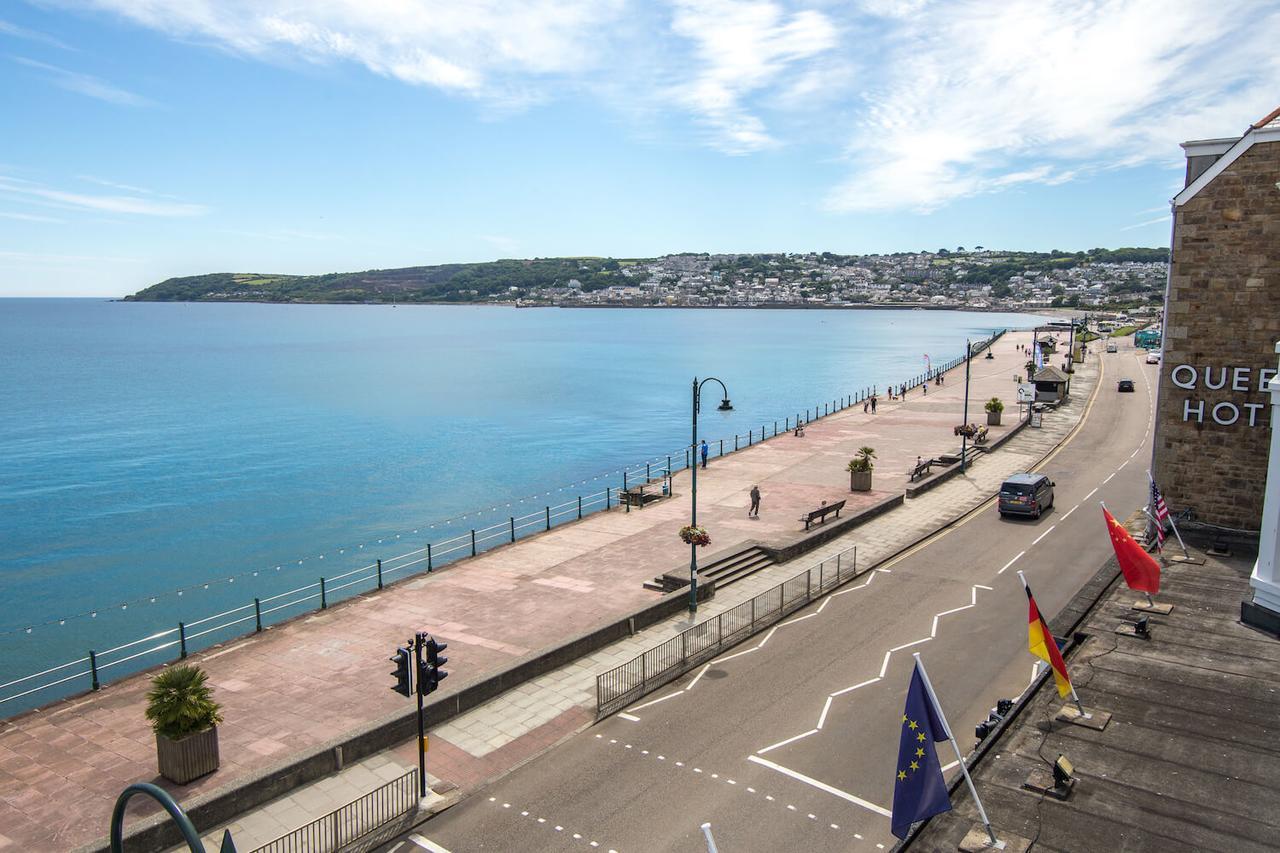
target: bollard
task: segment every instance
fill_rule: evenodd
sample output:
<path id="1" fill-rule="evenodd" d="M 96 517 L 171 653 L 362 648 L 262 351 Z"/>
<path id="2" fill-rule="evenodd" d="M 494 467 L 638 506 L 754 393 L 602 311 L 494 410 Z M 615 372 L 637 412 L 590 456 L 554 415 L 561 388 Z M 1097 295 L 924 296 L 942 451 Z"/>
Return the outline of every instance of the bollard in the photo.
<path id="1" fill-rule="evenodd" d="M 427 568 L 428 572 L 433 571 L 432 552 L 432 544 L 427 542 Z"/>
<path id="2" fill-rule="evenodd" d="M 255 597 L 254 601 L 256 628 L 256 632 L 262 632 L 263 629 L 262 624 L 260 602 L 259 598 Z"/>
<path id="3" fill-rule="evenodd" d="M 477 553 L 476 546 L 476 532 L 474 528 L 470 529 L 471 549 L 471 556 L 475 557 Z"/>
<path id="4" fill-rule="evenodd" d="M 320 577 L 321 601 L 321 609 L 327 609 L 327 603 L 325 577 Z"/>
<path id="5" fill-rule="evenodd" d="M 514 521 L 514 517 L 510 517 L 510 541 L 514 543 L 516 540 L 516 534 Z M 579 497 L 579 519 L 581 516 L 581 500 Z"/>
<path id="6" fill-rule="evenodd" d="M 545 510 L 546 516 L 546 530 L 550 531 L 551 527 L 550 508 L 548 505 Z"/>
<path id="7" fill-rule="evenodd" d="M 180 659 L 186 659 L 187 655 L 185 624 L 183 622 L 179 622 L 180 646 Z"/>
<path id="8" fill-rule="evenodd" d="M 96 691 L 100 689 L 100 686 L 96 661 L 96 652 L 90 649 L 89 654 L 91 669 L 92 690 Z"/>
<path id="9" fill-rule="evenodd" d="M 377 587 L 380 591 L 384 588 L 382 570 L 382 561 L 379 557 L 376 562 L 377 566 Z"/>

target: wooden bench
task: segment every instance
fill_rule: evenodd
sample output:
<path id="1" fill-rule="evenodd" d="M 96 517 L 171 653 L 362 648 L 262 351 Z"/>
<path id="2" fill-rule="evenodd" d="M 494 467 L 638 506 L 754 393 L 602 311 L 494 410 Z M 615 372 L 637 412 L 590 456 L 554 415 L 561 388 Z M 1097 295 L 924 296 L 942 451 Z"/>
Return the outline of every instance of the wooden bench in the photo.
<path id="1" fill-rule="evenodd" d="M 927 475 L 931 472 L 931 465 L 938 464 L 936 459 L 923 460 L 915 466 L 910 474 L 909 482 L 913 482 Z"/>
<path id="2" fill-rule="evenodd" d="M 826 504 L 817 509 L 810 512 L 799 519 L 804 522 L 806 532 L 810 529 L 811 524 L 815 521 L 824 521 L 827 515 L 833 513 L 838 518 L 841 510 L 846 504 L 846 500 L 842 500 L 833 504 Z"/>

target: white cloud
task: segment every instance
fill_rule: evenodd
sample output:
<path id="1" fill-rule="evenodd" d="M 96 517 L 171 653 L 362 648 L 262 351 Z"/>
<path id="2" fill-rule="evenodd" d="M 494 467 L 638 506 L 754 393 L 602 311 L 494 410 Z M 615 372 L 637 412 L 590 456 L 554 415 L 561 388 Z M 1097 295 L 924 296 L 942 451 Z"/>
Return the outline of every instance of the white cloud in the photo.
<path id="1" fill-rule="evenodd" d="M 4 20 L 0 18 L 0 35 L 8 36 L 59 48 L 65 50 L 75 50 L 68 45 L 54 37 L 41 32 L 28 29 Z"/>
<path id="2" fill-rule="evenodd" d="M 1221 135 L 1255 113 L 1264 114 L 1276 96 L 1274 81 L 1280 77 L 1280 10 L 1256 0 L 1223 0 L 1212 5 L 1195 0 L 1053 0 L 970 0 L 929 6 L 923 17 L 910 17 L 916 3 L 874 3 L 881 11 L 906 13 L 906 18 L 886 21 L 883 53 L 878 56 L 880 84 L 864 95 L 867 105 L 845 149 L 851 173 L 826 199 L 834 211 L 909 209 L 929 211 L 958 198 L 1029 183 L 1059 183 L 1090 172 L 1168 160 L 1175 142 L 1204 135 Z"/>
<path id="3" fill-rule="evenodd" d="M 150 100 L 92 75 L 76 72 L 46 63 L 22 57 L 11 57 L 12 61 L 41 72 L 43 76 L 55 85 L 66 90 L 110 103 L 136 107 L 153 105 Z"/>
<path id="4" fill-rule="evenodd" d="M 1123 231 L 1129 231 L 1152 226 L 1158 224 L 1166 224 L 1171 221 L 1171 217 L 1166 215 L 1135 224 L 1123 227 L 1118 230 Z"/>
<path id="5" fill-rule="evenodd" d="M 0 193 L 18 199 L 47 201 L 55 206 L 71 209 L 162 217 L 186 217 L 202 215 L 209 210 L 205 205 L 140 197 L 133 195 L 93 195 L 58 190 L 27 180 L 4 176 L 0 176 Z"/>
<path id="6" fill-rule="evenodd" d="M 65 220 L 37 214 L 21 213 L 16 212 L 0 211 L 0 218 L 4 218 L 19 221 L 59 224 L 66 222 Z"/>

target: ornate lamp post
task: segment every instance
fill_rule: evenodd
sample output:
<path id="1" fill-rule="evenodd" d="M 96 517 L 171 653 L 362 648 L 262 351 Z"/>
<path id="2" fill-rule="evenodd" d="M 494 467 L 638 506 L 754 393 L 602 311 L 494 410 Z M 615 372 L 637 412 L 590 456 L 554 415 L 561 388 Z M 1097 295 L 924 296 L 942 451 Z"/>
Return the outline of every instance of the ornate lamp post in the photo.
<path id="1" fill-rule="evenodd" d="M 692 416 L 691 471 L 692 475 L 691 486 L 691 517 L 690 526 L 696 527 L 697 498 L 698 442 L 698 416 L 700 409 L 700 398 L 702 385 L 713 380 L 722 388 L 723 396 L 717 410 L 725 412 L 733 410 L 726 388 L 722 381 L 714 377 L 709 377 L 700 381 L 695 377 L 692 384 Z M 689 610 L 692 615 L 697 612 L 697 544 L 691 543 L 690 586 Z"/>

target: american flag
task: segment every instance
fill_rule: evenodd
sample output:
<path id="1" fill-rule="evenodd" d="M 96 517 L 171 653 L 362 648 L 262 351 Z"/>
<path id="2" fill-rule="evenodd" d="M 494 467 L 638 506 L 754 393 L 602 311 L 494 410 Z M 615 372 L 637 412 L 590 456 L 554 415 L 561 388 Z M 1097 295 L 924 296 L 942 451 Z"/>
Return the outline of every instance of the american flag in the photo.
<path id="1" fill-rule="evenodd" d="M 1170 512 L 1164 499 L 1154 480 L 1151 480 L 1151 509 L 1156 521 L 1155 525 L 1158 547 L 1162 549 L 1165 539 L 1165 525 L 1170 517 Z"/>

